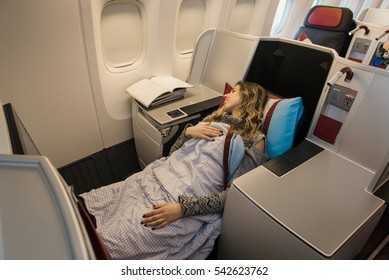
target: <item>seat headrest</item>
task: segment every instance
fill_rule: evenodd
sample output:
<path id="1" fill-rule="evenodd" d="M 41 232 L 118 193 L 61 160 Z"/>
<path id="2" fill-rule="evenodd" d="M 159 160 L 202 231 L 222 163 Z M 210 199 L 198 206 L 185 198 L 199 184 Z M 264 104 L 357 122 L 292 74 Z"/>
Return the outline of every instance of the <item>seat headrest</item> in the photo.
<path id="1" fill-rule="evenodd" d="M 353 14 L 351 10 L 347 8 L 343 7 L 336 7 L 330 6 L 318 5 L 311 8 L 307 14 L 304 21 L 304 26 L 309 27 L 328 30 L 337 31 L 348 33 L 353 23 Z"/>

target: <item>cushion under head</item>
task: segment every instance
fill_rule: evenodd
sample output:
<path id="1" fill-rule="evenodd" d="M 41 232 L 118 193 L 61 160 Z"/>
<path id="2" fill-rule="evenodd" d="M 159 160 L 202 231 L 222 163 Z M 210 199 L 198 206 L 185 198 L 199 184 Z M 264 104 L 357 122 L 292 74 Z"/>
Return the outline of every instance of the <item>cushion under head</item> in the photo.
<path id="1" fill-rule="evenodd" d="M 296 132 L 300 120 L 303 114 L 303 105 L 301 97 L 294 97 L 296 98 L 274 99 L 269 97 L 269 110 L 265 110 L 264 123 L 264 132 L 266 136 L 265 150 L 268 157 L 273 158 L 281 155 L 292 148 Z"/>
<path id="2" fill-rule="evenodd" d="M 351 30 L 353 23 L 353 14 L 351 10 L 347 8 L 343 7 L 337 7 L 318 5 L 311 8 L 307 14 L 304 20 L 304 26 L 306 27 L 322 29 L 331 31 L 336 32 L 340 32 L 347 33 Z"/>

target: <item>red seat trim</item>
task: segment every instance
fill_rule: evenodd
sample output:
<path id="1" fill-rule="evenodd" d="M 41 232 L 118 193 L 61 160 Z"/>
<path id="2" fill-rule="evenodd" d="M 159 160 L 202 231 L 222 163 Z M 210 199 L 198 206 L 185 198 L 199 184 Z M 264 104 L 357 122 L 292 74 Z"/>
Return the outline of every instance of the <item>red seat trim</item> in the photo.
<path id="1" fill-rule="evenodd" d="M 263 127 L 262 131 L 266 136 L 268 131 L 268 130 L 272 116 L 273 113 L 276 107 L 281 100 L 282 99 L 278 100 L 274 103 L 272 105 L 267 113 L 265 117 L 265 119 L 263 123 Z"/>
<path id="2" fill-rule="evenodd" d="M 313 11 L 309 17 L 308 22 L 309 24 L 317 26 L 330 27 L 335 27 L 339 25 L 341 21 L 342 17 L 342 10 L 339 8 L 338 8 L 319 7 Z"/>

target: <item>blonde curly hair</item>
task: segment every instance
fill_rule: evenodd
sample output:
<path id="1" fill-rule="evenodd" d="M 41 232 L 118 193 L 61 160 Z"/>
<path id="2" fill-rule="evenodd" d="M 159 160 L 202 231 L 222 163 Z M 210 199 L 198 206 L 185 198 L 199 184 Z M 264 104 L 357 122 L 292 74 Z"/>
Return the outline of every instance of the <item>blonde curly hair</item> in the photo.
<path id="1" fill-rule="evenodd" d="M 236 128 L 235 126 L 236 131 L 242 138 L 245 142 L 249 142 L 253 140 L 258 135 L 262 125 L 262 120 L 266 103 L 268 98 L 265 89 L 261 86 L 252 82 L 240 81 L 235 84 L 240 87 L 240 92 L 241 102 L 238 106 L 234 108 L 232 113 L 234 117 L 240 118 L 240 123 Z M 205 118 L 204 121 L 212 122 L 219 122 L 222 118 L 224 112 L 224 106 L 223 106 Z"/>

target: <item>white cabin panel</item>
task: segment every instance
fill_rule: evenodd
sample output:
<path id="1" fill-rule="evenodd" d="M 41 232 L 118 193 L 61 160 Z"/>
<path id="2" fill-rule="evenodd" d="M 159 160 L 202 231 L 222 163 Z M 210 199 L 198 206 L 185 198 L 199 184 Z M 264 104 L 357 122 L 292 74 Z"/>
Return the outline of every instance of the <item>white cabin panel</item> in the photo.
<path id="1" fill-rule="evenodd" d="M 3 103 L 11 103 L 42 155 L 46 155 L 57 168 L 100 150 L 103 148 L 93 99 L 83 38 L 78 0 L 58 1 L 45 0 L 37 1 L 22 0 L 18 1 L 5 0 L 0 2 L 0 58 L 1 62 L 0 73 L 0 97 Z"/>
<path id="2" fill-rule="evenodd" d="M 203 84 L 219 93 L 223 93 L 225 84 L 227 82 L 233 85 L 239 80 L 243 79 L 250 64 L 253 55 L 257 46 L 259 38 L 257 37 L 228 32 L 216 31 L 212 44 L 212 48 L 205 66 L 202 82 Z"/>
<path id="3" fill-rule="evenodd" d="M 389 111 L 386 109 L 389 102 L 387 91 L 389 76 L 384 70 L 382 75 L 377 71 L 369 82 L 365 91 L 361 88 L 363 95 L 358 111 L 351 123 L 340 148 L 339 154 L 351 159 L 356 162 L 360 163 L 369 169 L 376 172 L 385 156 L 388 151 L 389 129 L 387 122 L 389 118 Z"/>
<path id="4" fill-rule="evenodd" d="M 371 9 L 367 9 L 365 16 L 364 16 L 362 21 L 364 22 L 371 23 L 379 25 L 384 25 L 389 26 L 389 9 L 385 10 L 383 9 L 369 8 Z"/>
<path id="5" fill-rule="evenodd" d="M 184 56 L 193 52 L 193 49 L 197 38 L 202 31 L 203 31 L 204 27 L 208 21 L 207 14 L 207 9 L 210 9 L 206 5 L 206 1 L 202 0 L 192 1 L 194 0 L 184 0 L 179 7 L 177 16 L 176 31 L 176 51 L 179 56 Z"/>
<path id="6" fill-rule="evenodd" d="M 230 25 L 230 31 L 239 33 L 248 34 L 250 24 L 255 6 L 255 0 L 236 0 L 236 1 L 232 15 Z M 242 18 L 248 19 L 246 21 L 242 21 Z"/>
<path id="7" fill-rule="evenodd" d="M 176 19 L 174 22 L 174 44 L 173 67 L 173 75 L 178 78 L 184 80 L 188 77 L 190 65 L 193 56 L 194 48 L 199 37 L 203 31 L 209 28 L 219 26 L 220 16 L 224 14 L 225 4 L 223 7 L 224 0 L 203 0 L 199 1 L 193 0 L 176 0 Z"/>
<path id="8" fill-rule="evenodd" d="M 269 36 L 278 5 L 279 1 L 263 0 L 258 0 L 254 1 L 248 0 L 228 0 L 226 15 L 223 20 L 221 28 L 231 31 L 248 35 L 261 36 Z"/>

